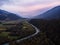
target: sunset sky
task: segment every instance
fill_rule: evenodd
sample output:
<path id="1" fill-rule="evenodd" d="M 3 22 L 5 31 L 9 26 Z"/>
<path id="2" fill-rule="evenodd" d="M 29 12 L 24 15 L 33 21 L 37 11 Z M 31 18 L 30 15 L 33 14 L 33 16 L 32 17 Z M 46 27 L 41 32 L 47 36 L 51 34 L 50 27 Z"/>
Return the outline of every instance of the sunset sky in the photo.
<path id="1" fill-rule="evenodd" d="M 60 0 L 0 0 L 0 9 L 2 9 L 10 12 L 15 13 L 23 17 L 32 17 L 38 15 L 40 13 L 36 13 L 39 11 L 41 12 L 45 11 L 50 8 L 53 7 L 60 5 Z M 43 9 L 44 9 L 44 10 L 43 11 Z"/>

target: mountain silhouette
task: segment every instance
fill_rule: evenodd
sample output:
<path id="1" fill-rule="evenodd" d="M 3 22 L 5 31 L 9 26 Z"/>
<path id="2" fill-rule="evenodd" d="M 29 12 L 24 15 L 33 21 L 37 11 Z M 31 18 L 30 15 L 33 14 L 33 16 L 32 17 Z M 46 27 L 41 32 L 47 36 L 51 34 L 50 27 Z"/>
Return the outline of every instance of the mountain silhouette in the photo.
<path id="1" fill-rule="evenodd" d="M 18 16 L 18 15 L 11 13 L 7 11 L 1 10 L 0 8 L 0 20 L 15 20 L 23 18 Z"/>
<path id="2" fill-rule="evenodd" d="M 57 6 L 53 8 L 42 14 L 35 17 L 33 18 L 38 19 L 48 19 L 46 20 L 53 19 L 60 19 L 60 6 Z"/>

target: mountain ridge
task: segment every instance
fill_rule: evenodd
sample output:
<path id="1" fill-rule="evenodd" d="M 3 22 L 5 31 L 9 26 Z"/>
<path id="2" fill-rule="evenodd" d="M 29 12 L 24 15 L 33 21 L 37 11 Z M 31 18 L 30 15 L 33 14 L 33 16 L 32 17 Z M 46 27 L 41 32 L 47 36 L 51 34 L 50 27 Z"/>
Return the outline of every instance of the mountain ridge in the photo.
<path id="1" fill-rule="evenodd" d="M 57 6 L 53 8 L 40 15 L 33 17 L 36 19 L 60 19 L 60 6 Z"/>
<path id="2" fill-rule="evenodd" d="M 1 10 L 0 8 L 0 20 L 15 20 L 23 18 L 21 17 L 20 17 L 16 14 L 8 12 L 9 11 Z"/>

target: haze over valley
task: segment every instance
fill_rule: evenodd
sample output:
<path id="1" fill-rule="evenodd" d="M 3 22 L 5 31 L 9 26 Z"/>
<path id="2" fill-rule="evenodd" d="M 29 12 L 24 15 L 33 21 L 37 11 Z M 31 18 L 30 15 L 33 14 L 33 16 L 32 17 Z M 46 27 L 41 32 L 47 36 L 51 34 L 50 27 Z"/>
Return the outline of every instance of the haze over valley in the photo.
<path id="1" fill-rule="evenodd" d="M 60 0 L 0 0 L 0 45 L 60 45 Z"/>

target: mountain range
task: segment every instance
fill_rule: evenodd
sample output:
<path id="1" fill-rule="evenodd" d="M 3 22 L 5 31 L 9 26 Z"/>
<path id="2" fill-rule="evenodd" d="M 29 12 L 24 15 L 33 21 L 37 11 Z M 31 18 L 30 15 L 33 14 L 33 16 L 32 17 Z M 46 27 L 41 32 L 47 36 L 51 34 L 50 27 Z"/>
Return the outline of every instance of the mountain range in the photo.
<path id="1" fill-rule="evenodd" d="M 53 42 L 51 43 L 54 43 L 54 45 L 60 45 L 60 6 L 56 6 L 58 7 L 55 7 L 50 10 L 49 10 L 46 12 L 42 14 L 37 16 L 30 20 L 30 23 L 34 25 L 39 29 L 40 29 L 41 32 L 45 32 L 46 35 L 49 40 Z M 48 43 L 48 45 L 49 45 L 49 44 Z M 50 43 L 50 45 L 51 45 L 51 44 Z"/>
<path id="2" fill-rule="evenodd" d="M 44 12 L 43 14 L 33 17 L 36 19 L 45 19 L 49 20 L 54 19 L 60 19 L 60 6 L 57 6 L 51 9 L 46 12 Z"/>
<path id="3" fill-rule="evenodd" d="M 46 20 L 55 19 L 60 19 L 60 6 L 57 6 L 45 12 L 44 13 L 34 17 L 33 19 L 48 19 Z M 15 20 L 23 18 L 13 13 L 11 13 L 7 11 L 6 11 L 0 9 L 0 20 Z M 38 10 L 38 12 L 39 12 L 39 11 Z"/>
<path id="4" fill-rule="evenodd" d="M 11 13 L 7 11 L 1 10 L 0 8 L 0 20 L 15 20 L 23 18 L 15 14 Z"/>

